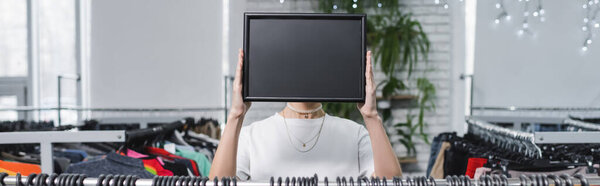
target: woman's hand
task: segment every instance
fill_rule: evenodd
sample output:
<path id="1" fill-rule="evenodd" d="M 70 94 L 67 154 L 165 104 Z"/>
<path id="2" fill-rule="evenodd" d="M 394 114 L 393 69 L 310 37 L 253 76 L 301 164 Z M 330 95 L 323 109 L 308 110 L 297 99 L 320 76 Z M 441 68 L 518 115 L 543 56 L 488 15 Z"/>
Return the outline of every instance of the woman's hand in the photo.
<path id="1" fill-rule="evenodd" d="M 251 105 L 251 102 L 244 102 L 242 96 L 242 91 L 243 87 L 241 79 L 242 78 L 243 56 L 244 54 L 242 49 L 239 49 L 238 62 L 235 75 L 235 78 L 233 82 L 232 103 L 230 112 L 229 117 L 238 118 L 243 117 Z"/>
<path id="2" fill-rule="evenodd" d="M 371 56 L 371 51 L 368 51 L 366 55 L 366 68 L 365 77 L 366 81 L 365 92 L 365 102 L 363 103 L 358 103 L 357 106 L 361 114 L 365 119 L 372 118 L 377 118 L 378 114 L 376 104 L 376 89 L 374 80 L 373 76 Z"/>
<path id="3" fill-rule="evenodd" d="M 373 76 L 372 68 L 371 51 L 367 52 L 365 79 L 366 77 L 365 96 L 365 102 L 357 104 L 359 110 L 363 117 L 371 142 L 373 153 L 374 165 L 375 171 L 373 176 L 387 177 L 402 176 L 402 171 L 398 161 L 397 157 L 386 133 L 385 128 L 380 117 L 378 116 L 376 104 L 376 88 Z"/>
<path id="4" fill-rule="evenodd" d="M 238 61 L 233 87 L 231 111 L 227 119 L 227 123 L 222 134 L 219 145 L 215 153 L 210 170 L 209 178 L 235 177 L 236 173 L 236 168 L 237 164 L 236 160 L 239 138 L 245 113 L 250 108 L 251 102 L 244 102 L 242 96 L 242 82 L 243 52 L 240 48 L 238 57 Z"/>

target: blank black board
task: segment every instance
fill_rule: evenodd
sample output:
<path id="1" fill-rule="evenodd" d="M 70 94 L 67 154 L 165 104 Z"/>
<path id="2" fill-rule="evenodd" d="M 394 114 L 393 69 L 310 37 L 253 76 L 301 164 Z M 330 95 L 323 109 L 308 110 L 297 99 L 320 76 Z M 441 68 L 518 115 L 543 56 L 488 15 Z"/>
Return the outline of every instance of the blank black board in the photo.
<path id="1" fill-rule="evenodd" d="M 366 18 L 364 14 L 322 14 L 300 13 L 244 13 L 244 42 L 243 99 L 247 101 L 289 101 L 312 102 L 364 102 L 365 72 L 365 28 Z"/>

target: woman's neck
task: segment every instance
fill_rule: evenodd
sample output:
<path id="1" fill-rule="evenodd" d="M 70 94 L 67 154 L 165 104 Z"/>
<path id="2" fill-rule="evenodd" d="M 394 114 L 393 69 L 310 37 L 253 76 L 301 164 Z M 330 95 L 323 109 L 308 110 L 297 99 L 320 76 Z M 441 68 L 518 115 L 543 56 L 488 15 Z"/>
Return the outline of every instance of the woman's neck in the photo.
<path id="1" fill-rule="evenodd" d="M 321 109 L 311 113 L 301 113 L 296 111 L 310 111 L 316 109 L 321 106 L 321 103 L 317 102 L 289 102 L 288 104 L 280 113 L 283 117 L 290 118 L 310 119 L 323 117 L 326 113 Z M 289 108 L 293 106 L 293 109 Z"/>

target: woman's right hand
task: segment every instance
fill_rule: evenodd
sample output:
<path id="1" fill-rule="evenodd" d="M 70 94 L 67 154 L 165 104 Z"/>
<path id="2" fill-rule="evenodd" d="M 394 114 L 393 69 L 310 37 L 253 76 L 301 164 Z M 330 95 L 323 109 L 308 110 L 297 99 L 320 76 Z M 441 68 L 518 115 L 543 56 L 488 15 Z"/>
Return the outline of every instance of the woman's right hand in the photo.
<path id="1" fill-rule="evenodd" d="M 237 68 L 236 69 L 235 78 L 233 82 L 232 103 L 229 116 L 231 119 L 231 117 L 235 118 L 239 118 L 243 117 L 250 107 L 251 106 L 251 102 L 244 102 L 242 97 L 242 93 L 243 87 L 241 77 L 242 79 L 243 63 L 243 56 L 244 54 L 242 49 L 239 49 L 238 60 Z"/>

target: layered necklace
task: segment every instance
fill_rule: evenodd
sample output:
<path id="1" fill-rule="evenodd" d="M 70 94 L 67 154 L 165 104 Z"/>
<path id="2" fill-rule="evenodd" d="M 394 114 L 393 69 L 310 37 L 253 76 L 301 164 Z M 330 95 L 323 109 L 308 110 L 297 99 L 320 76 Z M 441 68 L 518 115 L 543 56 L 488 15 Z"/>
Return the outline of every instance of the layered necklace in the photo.
<path id="1" fill-rule="evenodd" d="M 309 110 L 299 110 L 295 108 L 288 103 L 287 102 L 287 107 L 291 110 L 300 114 L 304 114 L 304 117 L 307 118 L 308 118 L 309 114 L 311 114 L 321 110 L 322 108 L 322 104 L 320 104 L 317 108 Z"/>
<path id="2" fill-rule="evenodd" d="M 319 130 L 316 135 L 311 138 L 307 141 L 304 141 L 295 136 L 290 133 L 288 125 L 285 117 L 285 113 L 282 113 L 284 122 L 288 136 L 288 138 L 290 142 L 295 149 L 300 152 L 307 152 L 313 149 L 316 145 L 320 137 L 326 116 L 324 114 Z M 299 112 L 294 109 L 288 104 L 288 108 L 293 111 L 304 114 L 304 113 L 308 113 L 305 117 L 306 119 L 308 114 L 313 113 L 320 110 L 323 106 L 320 106 L 316 109 L 311 110 L 311 112 L 306 111 L 302 112 Z M 302 148 L 300 149 L 296 147 L 292 141 L 291 136 L 292 136 L 298 141 L 302 144 Z M 308 147 L 307 148 L 307 144 L 314 140 L 316 140 L 312 146 Z M 286 110 L 282 111 L 285 112 L 285 111 Z"/>

